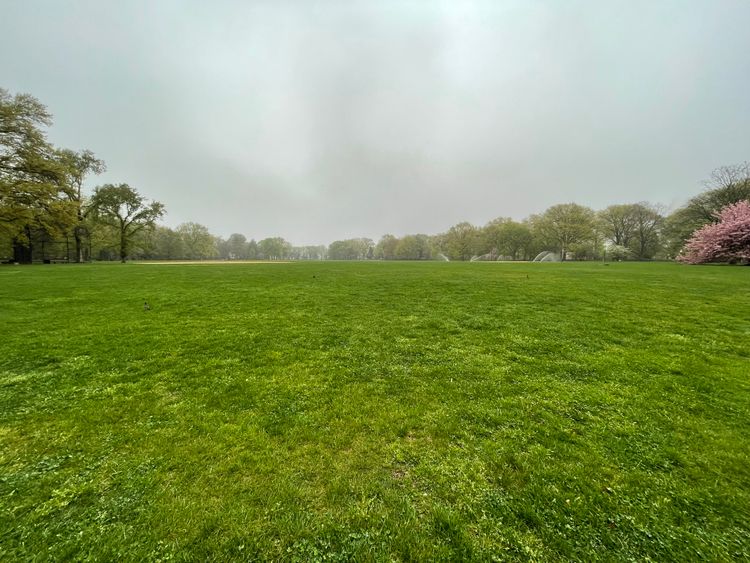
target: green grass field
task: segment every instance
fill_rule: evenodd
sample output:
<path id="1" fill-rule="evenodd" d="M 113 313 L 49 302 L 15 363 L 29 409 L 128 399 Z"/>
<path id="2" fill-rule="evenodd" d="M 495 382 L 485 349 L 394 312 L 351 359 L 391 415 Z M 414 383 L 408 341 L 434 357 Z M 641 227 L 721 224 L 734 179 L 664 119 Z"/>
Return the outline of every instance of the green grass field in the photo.
<path id="1" fill-rule="evenodd" d="M 366 561 L 481 560 L 733 560 L 750 558 L 750 267 L 683 267 L 675 264 L 293 263 L 229 265 L 64 265 L 0 268 L 0 560 L 212 560 Z"/>

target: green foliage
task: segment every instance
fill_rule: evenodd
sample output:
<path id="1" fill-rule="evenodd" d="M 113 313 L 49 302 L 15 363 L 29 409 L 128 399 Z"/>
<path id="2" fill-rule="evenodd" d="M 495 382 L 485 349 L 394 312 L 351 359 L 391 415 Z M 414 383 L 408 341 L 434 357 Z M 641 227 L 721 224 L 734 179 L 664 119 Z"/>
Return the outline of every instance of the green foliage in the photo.
<path id="1" fill-rule="evenodd" d="M 559 254 L 564 261 L 574 245 L 584 245 L 588 243 L 593 243 L 596 237 L 595 228 L 595 212 L 589 208 L 573 203 L 553 205 L 542 214 L 531 218 L 530 222 L 540 241 Z"/>
<path id="2" fill-rule="evenodd" d="M 157 225 L 152 229 L 146 230 L 145 235 L 147 241 L 145 245 L 149 250 L 146 256 L 148 258 L 175 260 L 185 259 L 186 254 L 184 242 L 180 234 L 174 230 L 164 226 Z"/>
<path id="3" fill-rule="evenodd" d="M 413 235 L 406 235 L 399 240 L 394 251 L 395 258 L 401 260 L 430 260 L 435 258 L 436 252 L 428 235 L 419 234 Z"/>
<path id="4" fill-rule="evenodd" d="M 257 256 L 259 259 L 270 260 L 282 260 L 288 258 L 292 250 L 292 245 L 284 239 L 280 237 L 272 237 L 261 240 L 257 244 Z"/>
<path id="5" fill-rule="evenodd" d="M 327 256 L 327 249 L 325 245 L 307 245 L 309 246 L 292 247 L 291 257 L 296 260 L 324 260 Z"/>
<path id="6" fill-rule="evenodd" d="M 482 254 L 490 253 L 494 255 L 508 258 L 512 260 L 533 258 L 533 233 L 528 224 L 516 222 L 508 218 L 499 218 L 490 222 L 484 227 L 482 236 L 484 241 Z"/>
<path id="7" fill-rule="evenodd" d="M 633 205 L 634 229 L 634 237 L 629 247 L 636 258 L 642 260 L 653 258 L 658 252 L 660 248 L 660 233 L 664 222 L 664 218 L 656 207 L 646 203 L 641 203 Z"/>
<path id="8" fill-rule="evenodd" d="M 93 216 L 96 221 L 117 231 L 119 246 L 119 258 L 124 263 L 129 255 L 131 245 L 136 235 L 146 228 L 153 228 L 156 220 L 165 214 L 164 204 L 154 201 L 149 203 L 137 191 L 126 184 L 113 185 L 109 184 L 95 188 L 91 202 Z"/>
<path id="9" fill-rule="evenodd" d="M 72 232 L 76 244 L 74 262 L 81 262 L 85 260 L 85 250 L 84 239 L 90 237 L 90 222 L 86 220 L 92 208 L 83 192 L 83 185 L 86 177 L 92 174 L 101 174 L 107 169 L 104 162 L 96 157 L 92 151 L 84 150 L 78 152 L 67 149 L 63 149 L 58 152 L 58 159 L 63 166 L 68 177 L 66 184 L 65 195 L 75 209 L 75 222 Z"/>
<path id="10" fill-rule="evenodd" d="M 459 261 L 464 261 L 469 260 L 474 256 L 481 253 L 481 233 L 478 228 L 467 222 L 462 222 L 453 226 L 445 233 L 441 235 L 440 247 L 443 252 L 450 260 Z"/>
<path id="11" fill-rule="evenodd" d="M 177 227 L 176 232 L 181 241 L 184 258 L 191 260 L 196 260 L 215 258 L 218 254 L 216 239 L 209 231 L 208 228 L 200 224 L 191 222 L 181 224 Z"/>
<path id="12" fill-rule="evenodd" d="M 631 242 L 635 239 L 636 223 L 636 213 L 635 209 L 637 204 L 619 204 L 612 205 L 598 212 L 597 215 L 600 227 L 606 239 L 613 245 L 625 248 L 630 248 Z"/>
<path id="13" fill-rule="evenodd" d="M 374 244 L 372 240 L 368 238 L 357 238 L 351 239 L 335 241 L 329 245 L 327 255 L 330 260 L 364 260 L 374 258 Z"/>
<path id="14" fill-rule="evenodd" d="M 710 178 L 706 183 L 706 190 L 700 194 L 690 199 L 686 205 L 678 209 L 667 218 L 664 230 L 670 256 L 676 256 L 693 233 L 705 225 L 716 222 L 716 214 L 721 210 L 729 205 L 745 200 L 750 200 L 750 161 L 738 165 L 724 166 L 713 171 Z"/>
<path id="15" fill-rule="evenodd" d="M 432 260 L 437 258 L 439 252 L 435 243 L 434 237 L 423 234 L 404 235 L 401 239 L 386 233 L 374 247 L 372 254 L 374 258 L 382 260 Z"/>
<path id="16" fill-rule="evenodd" d="M 378 259 L 388 260 L 392 260 L 396 258 L 396 249 L 400 240 L 392 234 L 386 234 L 381 237 L 374 250 L 374 257 Z"/>
<path id="17" fill-rule="evenodd" d="M 237 233 L 232 233 L 226 242 L 226 257 L 233 259 L 248 259 L 255 258 L 255 256 L 250 256 L 248 243 L 246 238 L 244 235 Z"/>
<path id="18" fill-rule="evenodd" d="M 75 208 L 66 197 L 67 185 L 67 171 L 58 154 L 48 141 L 42 128 L 51 125 L 51 117 L 44 105 L 33 97 L 25 94 L 11 96 L 5 89 L 0 89 L 0 236 L 12 239 L 16 245 L 29 247 L 34 233 L 39 231 L 52 235 L 64 234 L 75 221 Z"/>
<path id="19" fill-rule="evenodd" d="M 592 561 L 726 561 L 750 559 L 750 476 L 746 437 L 750 431 L 747 346 L 750 268 L 622 263 L 531 264 L 339 262 L 235 265 L 109 265 L 0 267 L 0 308 L 4 330 L 0 363 L 0 560 L 195 561 L 425 561 L 429 560 Z"/>
<path id="20" fill-rule="evenodd" d="M 252 238 L 247 244 L 247 255 L 249 259 L 254 259 L 259 258 L 259 254 L 258 243 Z"/>

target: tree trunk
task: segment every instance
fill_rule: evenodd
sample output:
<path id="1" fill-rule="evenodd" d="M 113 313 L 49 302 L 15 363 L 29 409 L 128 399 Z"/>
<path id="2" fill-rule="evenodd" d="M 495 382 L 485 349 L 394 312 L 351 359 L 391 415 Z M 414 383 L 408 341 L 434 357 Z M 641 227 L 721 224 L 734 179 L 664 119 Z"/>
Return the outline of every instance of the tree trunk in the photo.
<path id="1" fill-rule="evenodd" d="M 125 228 L 121 226 L 120 233 L 120 259 L 122 263 L 126 263 L 127 253 L 127 239 L 126 235 Z"/>
<path id="2" fill-rule="evenodd" d="M 13 260 L 18 263 L 25 264 L 32 264 L 32 256 L 33 248 L 31 243 L 25 244 L 17 240 L 13 240 Z"/>
<path id="3" fill-rule="evenodd" d="M 21 264 L 31 264 L 33 259 L 33 248 L 31 228 L 27 225 L 24 229 L 26 237 L 24 242 L 16 238 L 13 239 L 13 246 L 14 262 Z"/>
<path id="4" fill-rule="evenodd" d="M 83 242 L 81 234 L 79 227 L 74 228 L 75 252 L 75 262 L 79 263 L 83 262 Z"/>
<path id="5" fill-rule="evenodd" d="M 82 232 L 84 228 L 83 225 L 84 217 L 82 209 L 82 202 L 81 183 L 79 180 L 77 194 L 77 223 L 74 229 L 75 245 L 75 249 L 76 253 L 75 260 L 76 263 L 83 263 L 83 249 Z"/>

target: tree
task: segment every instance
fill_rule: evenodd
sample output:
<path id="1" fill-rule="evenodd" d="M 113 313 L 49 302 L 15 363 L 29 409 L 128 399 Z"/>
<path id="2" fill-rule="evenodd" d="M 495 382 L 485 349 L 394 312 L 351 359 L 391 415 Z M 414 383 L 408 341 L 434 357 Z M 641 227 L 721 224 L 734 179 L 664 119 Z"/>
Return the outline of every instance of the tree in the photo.
<path id="1" fill-rule="evenodd" d="M 328 250 L 328 258 L 334 260 L 360 260 L 371 259 L 374 254 L 374 244 L 372 240 L 368 238 L 358 238 L 356 239 L 350 239 L 335 241 L 330 244 Z"/>
<path id="2" fill-rule="evenodd" d="M 659 208 L 646 202 L 641 203 L 613 205 L 608 207 L 597 214 L 599 227 L 607 240 L 613 247 L 624 247 L 630 250 L 626 255 L 642 260 L 653 258 L 660 246 L 660 233 L 664 220 Z"/>
<path id="3" fill-rule="evenodd" d="M 742 201 L 750 200 L 750 161 L 739 164 L 720 167 L 711 172 L 710 179 L 703 183 L 708 191 L 696 198 L 698 203 L 704 204 L 702 210 L 707 222 L 713 222 L 720 212 L 729 205 Z"/>
<path id="4" fill-rule="evenodd" d="M 613 244 L 606 249 L 606 252 L 609 258 L 613 260 L 620 261 L 628 259 L 631 255 L 631 252 L 629 248 L 625 246 Z"/>
<path id="5" fill-rule="evenodd" d="M 215 257 L 217 253 L 216 242 L 214 237 L 205 226 L 194 222 L 187 222 L 179 225 L 176 230 L 179 235 L 183 245 L 185 258 L 192 260 L 201 260 Z"/>
<path id="6" fill-rule="evenodd" d="M 247 255 L 248 259 L 253 260 L 257 259 L 259 256 L 258 243 L 252 238 L 247 244 Z"/>
<path id="7" fill-rule="evenodd" d="M 716 221 L 716 214 L 727 206 L 741 201 L 750 200 L 750 161 L 738 165 L 724 166 L 713 170 L 708 181 L 704 182 L 705 191 L 689 200 L 687 204 L 673 213 L 666 219 L 664 231 L 668 244 L 669 252 L 674 256 L 697 229 L 705 225 Z"/>
<path id="8" fill-rule="evenodd" d="M 292 245 L 281 237 L 274 237 L 261 240 L 257 244 L 257 251 L 261 259 L 272 260 L 281 260 L 287 258 L 291 250 Z"/>
<path id="9" fill-rule="evenodd" d="M 21 262 L 32 262 L 32 238 L 34 230 L 58 236 L 66 232 L 74 220 L 74 209 L 65 198 L 66 171 L 52 145 L 48 142 L 42 127 L 51 125 L 51 116 L 44 105 L 35 98 L 26 94 L 10 95 L 5 89 L 0 89 L 0 234 L 12 239 L 15 260 Z"/>
<path id="10" fill-rule="evenodd" d="M 706 225 L 696 231 L 688 241 L 678 257 L 680 261 L 691 264 L 696 264 L 719 261 L 750 263 L 750 201 L 741 201 L 727 206 L 715 215 L 719 222 Z"/>
<path id="11" fill-rule="evenodd" d="M 341 240 L 330 242 L 327 253 L 330 260 L 357 260 L 357 250 L 347 241 Z"/>
<path id="12" fill-rule="evenodd" d="M 375 244 L 373 240 L 369 238 L 363 237 L 361 238 L 354 239 L 356 248 L 357 248 L 359 254 L 358 259 L 367 260 L 371 260 L 374 256 L 374 252 Z"/>
<path id="13" fill-rule="evenodd" d="M 472 257 L 480 252 L 481 241 L 479 229 L 468 222 L 462 222 L 453 226 L 445 233 L 441 236 L 441 250 L 452 260 L 470 260 Z"/>
<path id="14" fill-rule="evenodd" d="M 591 241 L 594 237 L 594 222 L 595 216 L 594 211 L 589 208 L 573 203 L 555 205 L 547 209 L 542 215 L 536 216 L 531 219 L 533 227 L 538 233 L 542 241 L 551 246 L 559 253 L 562 260 L 566 260 L 568 253 L 573 245 Z"/>
<path id="15" fill-rule="evenodd" d="M 527 255 L 532 242 L 532 234 L 530 228 L 525 224 L 516 222 L 509 218 L 498 218 L 491 221 L 484 227 L 483 232 L 485 243 L 484 251 L 499 256 L 509 257 L 513 260 L 517 260 L 521 256 Z"/>
<path id="16" fill-rule="evenodd" d="M 73 232 L 75 243 L 75 262 L 84 262 L 84 255 L 83 238 L 89 234 L 86 221 L 91 209 L 86 203 L 83 193 L 83 184 L 86 177 L 91 174 L 100 174 L 106 170 L 106 166 L 104 162 L 96 157 L 92 151 L 84 150 L 78 152 L 67 149 L 63 149 L 58 152 L 58 156 L 69 179 L 67 183 L 66 196 L 75 208 L 76 220 Z"/>
<path id="17" fill-rule="evenodd" d="M 169 227 L 157 225 L 153 230 L 151 236 L 152 241 L 153 257 L 159 259 L 166 259 L 168 260 L 181 259 L 185 257 L 184 245 L 181 237 L 179 233 Z"/>
<path id="18" fill-rule="evenodd" d="M 490 254 L 495 258 L 499 256 L 500 252 L 499 248 L 501 244 L 500 226 L 506 222 L 511 220 L 510 218 L 498 217 L 488 222 L 480 231 L 479 236 L 478 255 Z"/>
<path id="19" fill-rule="evenodd" d="M 360 256 L 359 248 L 354 239 L 348 239 L 344 240 L 338 240 L 331 243 L 328 248 L 328 257 L 332 260 L 357 260 Z"/>
<path id="20" fill-rule="evenodd" d="M 135 235 L 145 228 L 153 227 L 156 220 L 165 214 L 164 205 L 157 201 L 148 202 L 134 189 L 126 184 L 113 185 L 108 183 L 95 189 L 92 199 L 92 208 L 98 220 L 113 227 L 117 230 L 119 242 L 119 259 L 124 263 L 128 257 L 129 247 Z"/>
<path id="21" fill-rule="evenodd" d="M 644 260 L 653 258 L 659 249 L 660 245 L 660 230 L 663 224 L 664 218 L 658 208 L 647 203 L 644 202 L 633 205 L 634 230 L 633 234 L 633 238 L 629 247 L 637 259 Z"/>
<path id="22" fill-rule="evenodd" d="M 604 235 L 609 242 L 613 245 L 624 247 L 628 247 L 633 237 L 636 226 L 635 209 L 633 204 L 617 204 L 608 207 L 597 214 Z"/>
<path id="23" fill-rule="evenodd" d="M 293 259 L 298 260 L 320 260 L 324 259 L 326 252 L 326 247 L 323 245 L 309 245 L 307 246 L 293 247 L 292 254 Z"/>
<path id="24" fill-rule="evenodd" d="M 383 235 L 375 247 L 374 254 L 376 259 L 393 260 L 396 256 L 396 249 L 399 242 L 398 238 L 391 234 Z"/>
<path id="25" fill-rule="evenodd" d="M 234 260 L 241 259 L 248 259 L 248 248 L 246 236 L 238 233 L 232 233 L 227 240 L 227 258 Z"/>
<path id="26" fill-rule="evenodd" d="M 424 234 L 417 234 L 413 235 L 407 235 L 398 241 L 395 251 L 395 258 L 402 260 L 431 260 L 434 254 L 434 250 L 430 241 L 430 237 Z"/>

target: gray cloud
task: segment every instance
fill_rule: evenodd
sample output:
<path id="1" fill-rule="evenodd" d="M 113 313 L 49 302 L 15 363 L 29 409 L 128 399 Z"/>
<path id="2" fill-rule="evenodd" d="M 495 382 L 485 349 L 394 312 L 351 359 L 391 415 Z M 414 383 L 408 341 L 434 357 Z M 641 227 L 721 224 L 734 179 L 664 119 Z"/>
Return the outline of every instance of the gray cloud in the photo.
<path id="1" fill-rule="evenodd" d="M 168 205 L 168 224 L 198 220 L 220 235 L 241 232 L 251 237 L 282 235 L 296 243 L 328 242 L 336 238 L 441 231 L 462 219 L 481 224 L 498 215 L 520 218 L 558 202 L 573 201 L 597 207 L 616 202 L 647 200 L 674 205 L 693 195 L 713 167 L 749 159 L 750 101 L 750 39 L 746 31 L 750 6 L 745 0 L 637 2 L 139 2 L 56 2 L 5 2 L 0 28 L 0 74 L 4 88 L 32 93 L 49 106 L 57 121 L 49 134 L 54 142 L 70 148 L 90 148 L 108 162 L 109 171 L 94 182 L 127 182 Z"/>

